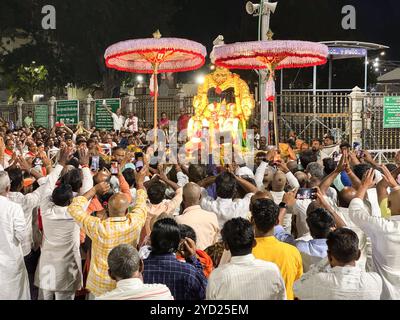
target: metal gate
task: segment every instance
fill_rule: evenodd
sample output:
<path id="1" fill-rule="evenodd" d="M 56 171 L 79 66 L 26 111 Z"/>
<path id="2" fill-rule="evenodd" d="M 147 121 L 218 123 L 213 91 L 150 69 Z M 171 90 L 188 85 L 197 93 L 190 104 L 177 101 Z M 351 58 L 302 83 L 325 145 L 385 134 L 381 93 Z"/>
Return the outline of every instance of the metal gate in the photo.
<path id="1" fill-rule="evenodd" d="M 8 121 L 13 121 L 15 124 L 17 120 L 17 108 L 15 105 L 1 104 L 0 107 L 0 116 L 3 120 Z"/>
<path id="2" fill-rule="evenodd" d="M 383 105 L 385 96 L 392 96 L 398 94 L 370 93 L 364 98 L 363 111 L 363 123 L 362 138 L 365 148 L 369 150 L 389 150 L 400 149 L 400 129 L 383 129 L 383 113 L 384 115 Z"/>
<path id="3" fill-rule="evenodd" d="M 295 92 L 287 91 L 278 97 L 278 116 L 280 132 L 280 141 L 286 140 L 291 130 L 295 131 L 299 137 L 308 142 L 315 138 L 321 138 L 327 133 L 332 134 L 336 140 L 349 140 L 351 133 L 351 123 L 350 96 L 346 93 L 319 92 L 315 95 L 311 92 Z"/>

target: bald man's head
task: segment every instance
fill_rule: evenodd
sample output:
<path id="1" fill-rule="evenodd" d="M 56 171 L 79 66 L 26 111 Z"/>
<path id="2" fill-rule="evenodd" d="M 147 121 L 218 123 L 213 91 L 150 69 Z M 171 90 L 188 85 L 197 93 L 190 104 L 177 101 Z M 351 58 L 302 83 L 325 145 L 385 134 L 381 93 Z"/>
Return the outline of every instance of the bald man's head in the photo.
<path id="1" fill-rule="evenodd" d="M 110 199 L 108 204 L 108 208 L 109 216 L 112 217 L 121 217 L 125 216 L 128 210 L 129 204 L 130 204 L 125 194 L 121 193 L 118 193 L 113 195 Z"/>
<path id="2" fill-rule="evenodd" d="M 200 203 L 201 193 L 201 189 L 196 183 L 190 182 L 183 187 L 183 201 L 186 209 L 187 208 L 191 206 L 197 205 Z"/>
<path id="3" fill-rule="evenodd" d="M 354 188 L 350 187 L 345 187 L 342 191 L 338 193 L 338 198 L 339 206 L 343 208 L 349 208 L 351 201 L 355 198 L 356 198 L 357 191 Z"/>
<path id="4" fill-rule="evenodd" d="M 263 182 L 265 186 L 269 186 L 272 182 L 274 175 L 274 171 L 269 167 L 268 167 L 265 172 L 263 180 Z"/>
<path id="5" fill-rule="evenodd" d="M 111 174 L 109 172 L 102 170 L 100 171 L 94 175 L 93 180 L 94 180 L 94 184 L 96 185 L 103 182 L 108 182 L 108 184 L 111 177 Z"/>
<path id="6" fill-rule="evenodd" d="M 400 190 L 398 190 L 390 193 L 388 199 L 388 206 L 391 211 L 391 215 L 400 215 Z"/>
<path id="7" fill-rule="evenodd" d="M 308 182 L 308 188 L 314 188 L 319 187 L 320 183 L 321 185 L 321 180 L 319 178 L 315 177 L 311 177 L 309 181 Z"/>
<path id="8" fill-rule="evenodd" d="M 287 180 L 286 175 L 281 171 L 277 171 L 274 176 L 272 182 L 272 191 L 277 192 L 285 191 L 284 190 Z"/>
<path id="9" fill-rule="evenodd" d="M 308 180 L 308 175 L 305 173 L 301 171 L 299 171 L 294 174 L 299 183 L 301 188 L 307 188 Z"/>
<path id="10" fill-rule="evenodd" d="M 288 161 L 287 166 L 290 171 L 294 174 L 294 173 L 298 172 L 298 165 L 297 161 L 296 161 L 290 160 L 292 161 Z"/>
<path id="11" fill-rule="evenodd" d="M 255 193 L 251 198 L 251 203 L 255 202 L 256 200 L 263 199 L 272 199 L 272 197 L 270 193 L 269 192 L 265 192 L 259 191 Z"/>

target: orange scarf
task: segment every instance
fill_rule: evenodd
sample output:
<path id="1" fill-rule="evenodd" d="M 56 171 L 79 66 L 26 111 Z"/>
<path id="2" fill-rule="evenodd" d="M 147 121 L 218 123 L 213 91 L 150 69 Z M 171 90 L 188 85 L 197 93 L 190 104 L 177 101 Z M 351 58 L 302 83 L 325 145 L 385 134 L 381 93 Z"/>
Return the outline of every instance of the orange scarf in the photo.
<path id="1" fill-rule="evenodd" d="M 200 250 L 196 250 L 196 256 L 203 268 L 203 272 L 206 278 L 208 278 L 214 268 L 212 259 L 211 258 L 205 251 Z M 181 261 L 185 261 L 185 260 L 182 256 L 177 254 L 177 259 Z"/>

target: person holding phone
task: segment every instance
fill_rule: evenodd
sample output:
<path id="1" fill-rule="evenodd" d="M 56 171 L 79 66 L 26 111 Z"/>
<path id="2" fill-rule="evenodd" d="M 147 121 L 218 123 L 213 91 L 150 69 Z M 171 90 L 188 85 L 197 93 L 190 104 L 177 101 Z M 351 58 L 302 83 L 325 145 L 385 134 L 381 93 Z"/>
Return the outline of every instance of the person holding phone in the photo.
<path id="1" fill-rule="evenodd" d="M 135 246 L 138 244 L 138 237 L 146 219 L 147 211 L 146 205 L 147 195 L 144 185 L 144 179 L 147 174 L 147 169 L 142 172 L 137 175 L 137 195 L 136 204 L 131 213 L 128 213 L 128 209 L 131 202 L 129 187 L 128 188 L 129 195 L 121 193 L 114 194 L 108 199 L 107 210 L 107 215 L 102 219 L 87 214 L 87 204 L 95 199 L 98 201 L 98 194 L 108 194 L 110 186 L 107 182 L 98 183 L 90 190 L 81 197 L 75 197 L 72 203 L 68 208 L 68 212 L 85 231 L 92 241 L 92 259 L 86 287 L 90 291 L 89 298 L 92 299 L 116 288 L 115 281 L 112 280 L 108 272 L 107 258 L 111 249 L 121 244 L 131 244 Z M 98 182 L 100 177 L 95 175 L 95 181 Z M 120 180 L 125 181 L 121 173 Z"/>
<path id="2" fill-rule="evenodd" d="M 369 189 L 374 188 L 376 182 L 374 169 L 371 168 L 365 173 L 360 186 L 357 191 L 356 198 L 350 203 L 349 212 L 350 219 L 371 239 L 372 249 L 372 260 L 375 269 L 382 278 L 383 282 L 383 289 L 381 297 L 382 300 L 400 300 L 400 266 L 397 259 L 394 258 L 398 256 L 398 249 L 400 245 L 400 186 L 390 172 L 384 170 L 384 178 L 390 189 L 389 199 L 391 212 L 391 216 L 389 219 L 381 217 L 381 213 L 379 209 L 373 209 L 372 216 L 368 211 L 364 202 Z"/>
<path id="3" fill-rule="evenodd" d="M 196 255 L 196 246 L 193 240 L 189 238 L 181 239 L 180 234 L 179 227 L 176 221 L 170 218 L 166 218 L 155 222 L 150 236 L 152 250 L 148 258 L 144 260 L 144 274 L 143 276 L 144 282 L 149 284 L 154 283 L 164 284 L 170 289 L 172 294 L 176 300 L 204 300 L 206 295 L 207 280 L 204 275 L 202 266 Z M 185 258 L 185 262 L 178 261 L 174 253 L 179 252 L 181 256 Z"/>
<path id="4" fill-rule="evenodd" d="M 291 234 L 285 231 L 281 225 L 275 226 L 274 233 L 275 237 L 281 241 L 291 244 L 297 247 L 302 256 L 303 265 L 303 269 L 305 272 L 309 270 L 310 266 L 319 262 L 319 261 L 327 256 L 327 249 L 326 240 L 329 233 L 339 227 L 345 227 L 346 225 L 339 215 L 336 213 L 325 199 L 321 192 L 318 190 L 316 194 L 317 202 L 317 207 L 316 207 L 310 205 L 307 214 L 306 222 L 309 229 L 312 239 L 310 240 L 295 239 Z"/>
<path id="5" fill-rule="evenodd" d="M 312 268 L 308 273 L 303 274 L 302 278 L 295 282 L 294 287 L 295 295 L 301 300 L 380 300 L 382 289 L 382 279 L 376 272 L 366 272 L 357 267 L 357 262 L 360 257 L 359 240 L 356 233 L 351 230 L 345 228 L 341 228 L 334 231 L 329 234 L 327 239 L 328 253 L 328 262 L 323 260 Z"/>

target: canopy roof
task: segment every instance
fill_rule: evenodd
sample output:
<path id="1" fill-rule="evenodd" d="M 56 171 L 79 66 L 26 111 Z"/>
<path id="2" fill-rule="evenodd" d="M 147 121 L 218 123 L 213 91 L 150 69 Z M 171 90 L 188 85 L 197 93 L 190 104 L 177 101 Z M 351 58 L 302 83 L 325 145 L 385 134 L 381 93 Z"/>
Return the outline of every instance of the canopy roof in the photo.
<path id="1" fill-rule="evenodd" d="M 383 76 L 378 77 L 378 82 L 381 83 L 400 83 L 400 68 L 397 68 L 387 73 L 382 75 Z"/>
<path id="2" fill-rule="evenodd" d="M 347 41 L 335 40 L 333 41 L 323 41 L 319 43 L 327 45 L 329 49 L 329 58 L 333 60 L 337 60 L 355 58 L 359 58 L 367 56 L 368 51 L 372 51 L 388 49 L 390 47 L 380 44 L 366 42 L 354 41 Z"/>

